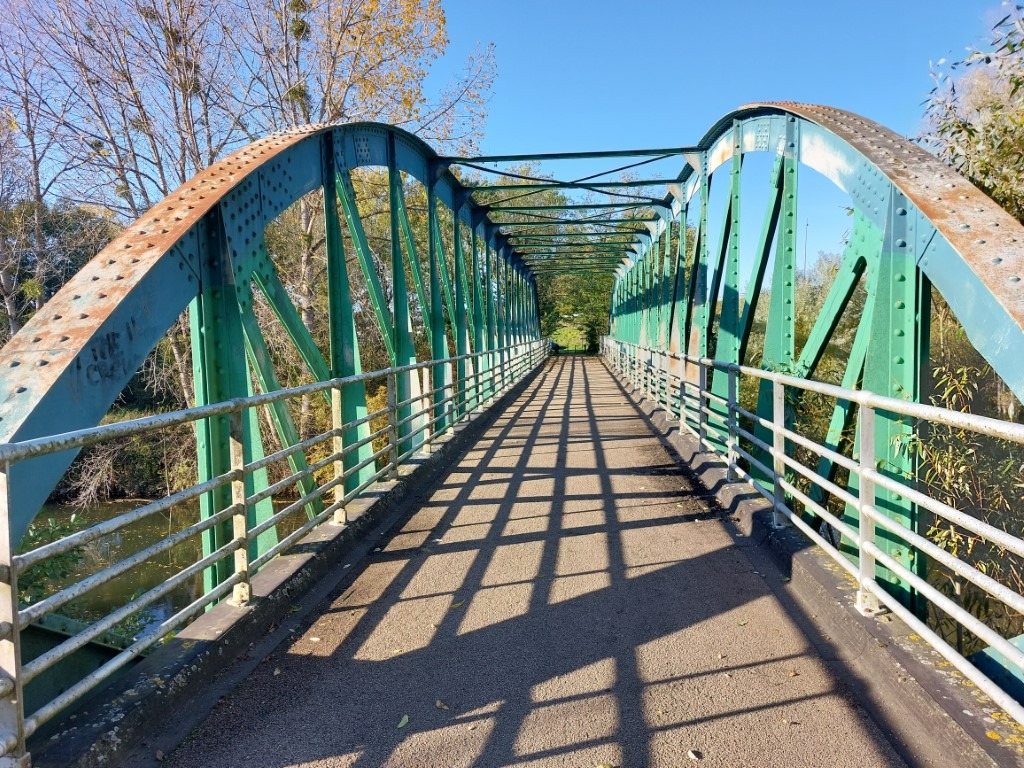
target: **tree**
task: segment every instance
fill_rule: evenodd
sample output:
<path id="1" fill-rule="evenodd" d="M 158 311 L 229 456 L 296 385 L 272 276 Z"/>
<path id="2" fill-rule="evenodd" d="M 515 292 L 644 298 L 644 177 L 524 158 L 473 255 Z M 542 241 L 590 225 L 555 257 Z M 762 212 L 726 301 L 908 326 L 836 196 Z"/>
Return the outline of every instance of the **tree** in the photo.
<path id="1" fill-rule="evenodd" d="M 18 144 L 37 173 L 35 202 L 61 194 L 76 203 L 104 207 L 133 220 L 174 189 L 230 151 L 265 133 L 311 123 L 362 119 L 390 121 L 454 148 L 468 149 L 479 134 L 493 71 L 493 54 L 489 48 L 468 60 L 465 73 L 434 100 L 426 96 L 425 79 L 432 62 L 443 53 L 447 42 L 441 0 L 244 0 L 238 4 L 201 0 L 97 0 L 84 4 L 71 0 L 13 1 L 0 10 L 4 42 L 0 63 L 0 112 L 16 117 Z M 295 258 L 282 261 L 282 277 L 308 328 L 313 329 L 323 269 L 322 204 L 315 193 L 299 203 L 297 215 L 281 223 L 292 228 Z M 160 388 L 168 378 L 178 381 L 178 400 L 184 404 L 192 400 L 187 324 L 183 318 L 167 337 L 147 368 L 165 373 L 152 383 Z M 59 168 L 61 183 L 41 176 Z"/>
<path id="2" fill-rule="evenodd" d="M 53 206 L 21 198 L 10 200 L 0 200 L 0 301 L 8 325 L 0 335 L 3 342 L 16 333 L 33 313 L 62 286 L 65 281 L 88 261 L 116 235 L 120 228 L 108 213 L 65 203 Z"/>
<path id="3" fill-rule="evenodd" d="M 1009 13 L 994 26 L 990 43 L 986 48 L 973 50 L 965 59 L 950 64 L 949 73 L 937 71 L 932 73 L 936 84 L 925 106 L 930 130 L 923 140 L 943 159 L 972 181 L 1015 217 L 1024 222 L 1024 176 L 1019 172 L 1024 165 L 1024 40 L 1024 6 L 1013 3 L 1008 6 Z M 956 78 L 952 73 L 967 68 L 971 70 Z"/>

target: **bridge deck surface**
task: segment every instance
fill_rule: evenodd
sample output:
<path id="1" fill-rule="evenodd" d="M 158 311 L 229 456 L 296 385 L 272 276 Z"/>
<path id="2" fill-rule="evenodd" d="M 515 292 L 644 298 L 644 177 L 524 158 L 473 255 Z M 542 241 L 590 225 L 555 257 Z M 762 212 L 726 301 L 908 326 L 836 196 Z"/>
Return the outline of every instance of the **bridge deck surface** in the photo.
<path id="1" fill-rule="evenodd" d="M 388 542 L 371 555 L 307 626 L 265 662 L 162 764 L 182 768 L 190 766 L 359 766 L 546 766 L 652 768 L 688 765 L 696 757 L 713 766 L 870 766 L 903 765 L 871 721 L 851 699 L 773 592 L 779 575 L 758 573 L 675 464 L 617 383 L 597 359 L 562 357 L 553 360 L 494 424 Z"/>

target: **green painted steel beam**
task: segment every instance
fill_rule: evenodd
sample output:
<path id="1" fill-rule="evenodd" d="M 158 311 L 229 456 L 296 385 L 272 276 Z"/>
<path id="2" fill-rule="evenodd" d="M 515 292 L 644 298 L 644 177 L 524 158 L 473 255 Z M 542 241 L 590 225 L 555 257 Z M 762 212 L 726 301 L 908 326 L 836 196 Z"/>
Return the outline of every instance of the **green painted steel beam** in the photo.
<path id="1" fill-rule="evenodd" d="M 517 184 L 497 184 L 479 185 L 469 184 L 465 187 L 474 191 L 536 191 L 566 189 L 610 189 L 657 186 L 679 183 L 678 179 L 668 178 L 660 179 L 645 179 L 633 181 L 570 181 L 552 180 L 548 182 L 529 182 Z"/>
<path id="2" fill-rule="evenodd" d="M 637 243 L 608 243 L 597 240 L 596 241 L 567 243 L 551 242 L 544 243 L 542 242 L 514 245 L 517 253 L 526 253 L 537 250 L 563 250 L 583 248 L 588 248 L 605 251 L 623 251 L 636 247 Z"/>
<path id="3" fill-rule="evenodd" d="M 769 197 L 764 216 L 758 245 L 754 252 L 754 259 L 744 298 L 740 321 L 740 348 L 738 354 L 739 361 L 744 361 L 752 330 L 775 237 L 782 208 L 784 170 L 784 158 L 780 154 L 776 159 L 771 173 Z M 782 290 L 783 281 L 773 283 L 773 290 Z"/>
<path id="4" fill-rule="evenodd" d="M 695 151 L 694 147 L 674 147 L 670 148 L 591 151 L 495 155 L 467 156 L 451 156 L 441 157 L 442 161 L 448 164 L 519 162 L 538 160 L 562 160 L 631 157 L 649 157 L 664 156 L 669 157 Z"/>
<path id="5" fill-rule="evenodd" d="M 325 246 L 327 263 L 330 378 L 342 378 L 362 373 L 361 363 L 349 276 L 345 256 L 341 221 L 337 203 L 344 190 L 343 169 L 339 166 L 340 152 L 337 138 L 332 136 L 325 142 L 324 157 L 324 175 Z M 376 469 L 369 462 L 373 449 L 369 441 L 370 425 L 365 423 L 357 427 L 344 430 L 341 436 L 343 449 L 349 449 L 343 459 L 343 469 L 349 473 L 344 484 L 344 492 L 351 492 L 369 480 Z M 342 423 L 350 423 L 368 416 L 365 382 L 346 384 L 340 391 Z"/>
<path id="6" fill-rule="evenodd" d="M 403 243 L 408 257 L 408 261 L 421 311 L 421 318 L 428 336 L 431 332 L 431 321 L 426 287 L 423 280 L 419 256 L 416 247 L 408 214 L 403 185 L 399 184 L 397 188 L 397 201 L 399 208 L 399 218 L 401 225 Z"/>
<path id="7" fill-rule="evenodd" d="M 464 356 L 470 353 L 466 296 L 465 263 L 463 252 L 462 229 L 463 223 L 459 215 L 461 206 L 453 210 L 453 254 L 454 268 L 453 281 L 455 294 L 454 298 L 455 304 L 452 320 L 453 333 L 455 341 L 455 353 L 460 358 L 456 363 L 457 382 L 461 382 L 455 402 L 455 410 L 457 417 L 466 413 L 467 399 L 465 384 L 467 377 L 467 362 Z"/>
<path id="8" fill-rule="evenodd" d="M 350 173 L 346 170 L 339 173 L 341 183 L 338 187 L 343 214 L 348 227 L 376 317 L 392 365 L 396 365 L 397 353 L 392 320 L 380 281 L 376 271 L 373 257 L 357 207 L 355 192 Z"/>
<path id="9" fill-rule="evenodd" d="M 636 235 L 626 235 L 614 232 L 600 232 L 579 234 L 575 233 L 518 234 L 509 235 L 508 240 L 512 246 L 527 245 L 532 241 L 547 242 L 555 242 L 562 241 L 566 238 L 577 238 L 584 237 L 593 238 L 584 241 L 576 240 L 564 244 L 586 244 L 592 242 L 597 242 L 605 244 L 618 244 L 623 245 L 640 243 L 644 239 Z"/>
<path id="10" fill-rule="evenodd" d="M 411 365 L 416 362 L 402 244 L 402 230 L 408 223 L 402 224 L 405 213 L 402 203 L 402 179 L 398 168 L 396 147 L 394 134 L 390 134 L 387 145 L 391 255 L 392 307 L 394 350 L 392 364 L 399 367 Z M 414 404 L 406 402 L 420 389 L 412 371 L 404 371 L 394 375 L 398 406 L 397 453 L 401 455 L 414 448 L 422 441 L 422 434 L 414 435 L 417 424 L 411 418 Z"/>
<path id="11" fill-rule="evenodd" d="M 658 220 L 654 218 L 621 218 L 619 219 L 602 219 L 552 220 L 508 221 L 495 221 L 494 224 L 503 230 L 510 227 L 532 228 L 545 226 L 552 227 L 577 226 L 621 226 L 629 224 L 648 224 Z M 634 233 L 647 234 L 646 230 L 631 229 L 623 231 Z M 578 234 L 576 233 L 564 233 L 568 234 Z"/>
<path id="12" fill-rule="evenodd" d="M 438 203 L 434 183 L 427 185 L 428 247 L 428 274 L 430 293 L 430 310 L 431 320 L 430 331 L 431 353 L 433 360 L 437 361 L 449 357 L 446 328 L 443 312 L 442 266 L 444 262 L 444 255 L 439 235 L 440 229 L 438 221 Z M 434 391 L 434 404 L 432 415 L 434 422 L 432 430 L 442 434 L 448 429 L 450 422 L 447 405 L 442 402 L 446 389 L 451 383 L 448 367 L 444 364 L 431 365 L 431 386 Z"/>
<path id="13" fill-rule="evenodd" d="M 739 352 L 741 344 L 740 329 L 740 287 L 739 283 L 741 219 L 741 190 L 743 155 L 742 150 L 742 123 L 738 121 L 734 124 L 733 149 L 730 172 L 729 234 L 727 242 L 723 243 L 726 249 L 726 256 L 723 266 L 723 291 L 721 305 L 722 314 L 716 346 L 716 358 L 735 364 L 740 363 Z M 716 375 L 714 383 L 715 392 L 726 393 L 724 377 Z"/>
<path id="14" fill-rule="evenodd" d="M 244 335 L 246 351 L 262 392 L 272 392 L 280 390 L 281 386 L 275 373 L 272 357 L 254 314 L 250 312 L 240 313 Z M 289 447 L 297 445 L 301 439 L 286 402 L 276 401 L 268 405 L 267 410 L 282 447 Z M 303 452 L 296 452 L 288 455 L 288 463 L 292 473 L 299 473 L 309 468 Z M 298 481 L 297 486 L 300 494 L 304 496 L 313 493 L 317 487 L 314 477 L 306 476 Z M 321 498 L 317 498 L 306 505 L 307 518 L 312 519 L 323 510 L 323 502 Z M 272 505 L 268 511 L 272 514 Z"/>
<path id="15" fill-rule="evenodd" d="M 219 206 L 203 221 L 198 233 L 200 291 L 190 308 L 189 316 L 193 348 L 193 368 L 196 406 L 207 405 L 253 394 L 252 382 L 246 356 L 237 354 L 245 345 L 241 314 L 236 293 L 234 272 Z M 232 471 L 230 451 L 230 417 L 220 416 L 195 421 L 199 481 L 203 482 Z M 264 457 L 257 413 L 249 409 L 242 420 L 244 461 L 248 463 Z M 206 519 L 233 505 L 230 486 L 223 486 L 200 496 L 200 517 Z M 231 522 L 210 528 L 202 535 L 204 553 L 208 555 L 225 545 L 234 538 Z M 231 576 L 231 563 L 225 559 L 204 571 L 204 590 L 209 591 Z M 265 503 L 249 510 L 248 523 L 250 528 L 273 515 L 272 505 Z M 246 493 L 250 494 L 268 486 L 267 471 L 263 470 L 246 477 Z M 250 554 L 254 556 L 276 543 L 276 533 L 272 529 L 251 545 Z"/>
<path id="16" fill-rule="evenodd" d="M 708 215 L 711 180 L 707 167 L 709 162 L 705 151 L 701 156 L 700 189 L 700 209 L 696 245 L 695 267 L 692 273 L 689 293 L 691 300 L 688 311 L 686 330 L 688 335 L 687 352 L 695 357 L 706 357 L 708 352 L 708 340 L 706 332 L 709 302 L 715 300 L 708 297 L 708 260 L 709 256 L 708 237 Z"/>
<path id="17" fill-rule="evenodd" d="M 499 213 L 551 211 L 590 210 L 620 210 L 624 211 L 652 207 L 664 207 L 663 201 L 651 199 L 651 202 L 631 203 L 618 202 L 602 203 L 571 203 L 528 205 L 515 205 L 511 206 L 499 205 L 487 205 L 489 211 Z"/>

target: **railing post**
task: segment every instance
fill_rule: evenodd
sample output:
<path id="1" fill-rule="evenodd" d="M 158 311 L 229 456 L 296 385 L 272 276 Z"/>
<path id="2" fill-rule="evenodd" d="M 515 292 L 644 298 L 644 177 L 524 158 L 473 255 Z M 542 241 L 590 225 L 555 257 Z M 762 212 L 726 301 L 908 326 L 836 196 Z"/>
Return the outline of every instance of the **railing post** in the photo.
<path id="1" fill-rule="evenodd" d="M 420 436 L 421 440 L 422 451 L 426 454 L 432 453 L 432 436 L 434 431 L 432 422 L 433 414 L 433 409 L 432 405 L 436 394 L 431 390 L 429 366 L 422 369 L 422 391 L 424 394 L 420 404 L 420 409 L 423 414 L 422 423 L 423 430 Z"/>
<path id="2" fill-rule="evenodd" d="M 232 475 L 231 488 L 232 505 L 235 509 L 232 519 L 233 539 L 241 541 L 241 545 L 234 553 L 234 573 L 242 577 L 241 581 L 234 585 L 230 603 L 238 607 L 244 607 L 251 599 L 251 590 L 249 568 L 249 546 L 248 507 L 246 499 L 243 412 L 240 408 L 231 412 L 229 418 L 229 436 L 231 471 Z"/>
<path id="3" fill-rule="evenodd" d="M 737 472 L 738 454 L 737 450 L 738 438 L 737 430 L 738 424 L 738 396 L 737 392 L 738 386 L 738 369 L 734 366 L 729 366 L 728 371 L 727 404 L 727 424 L 728 432 L 727 455 L 727 480 L 731 482 L 737 480 Z"/>
<path id="4" fill-rule="evenodd" d="M 881 610 L 881 606 L 876 595 L 865 586 L 875 581 L 876 562 L 873 554 L 868 553 L 865 549 L 866 543 L 875 543 L 875 523 L 870 514 L 874 512 L 875 496 L 875 485 L 868 473 L 875 470 L 875 408 L 862 405 L 858 408 L 860 461 L 858 508 L 859 512 L 858 539 L 858 590 L 855 607 L 864 615 L 871 616 L 878 614 Z"/>
<path id="5" fill-rule="evenodd" d="M 707 384 L 707 371 L 706 366 L 702 359 L 698 359 L 697 363 L 698 369 L 698 389 L 696 402 L 698 421 L 698 452 L 704 452 L 707 441 L 707 415 L 705 411 L 705 399 Z"/>
<path id="6" fill-rule="evenodd" d="M 398 479 L 398 432 L 397 423 L 398 419 L 397 408 L 397 389 L 396 374 L 388 373 L 386 378 L 387 388 L 388 429 L 389 453 L 389 462 L 391 466 L 389 477 L 393 479 Z"/>
<path id="7" fill-rule="evenodd" d="M 17 574 L 14 564 L 14 544 L 11 539 L 10 528 L 10 464 L 6 462 L 0 466 L 0 578 L 0 676 L 0 740 L 5 754 L 0 759 L 0 768 L 29 768 L 31 761 L 25 750 L 24 711 L 21 676 L 21 655 L 18 613 L 19 608 Z"/>
<path id="8" fill-rule="evenodd" d="M 447 420 L 447 430 L 448 434 L 453 434 L 456 417 L 456 388 L 454 376 L 455 369 L 451 362 L 448 361 L 444 363 L 446 384 L 442 391 L 443 399 L 447 400 L 445 408 L 450 417 Z"/>
<path id="9" fill-rule="evenodd" d="M 500 383 L 499 388 L 499 392 L 503 392 L 507 389 L 506 370 L 509 360 L 508 360 L 510 353 L 506 350 L 501 356 L 499 368 L 499 379 Z"/>
<path id="10" fill-rule="evenodd" d="M 778 381 L 772 381 L 773 405 L 772 431 L 773 437 L 773 525 L 777 528 L 784 527 L 789 523 L 784 514 L 779 511 L 779 507 L 785 505 L 785 492 L 782 484 L 785 474 L 785 464 L 783 460 L 786 445 L 784 431 L 786 425 L 785 412 L 785 385 Z"/>
<path id="11" fill-rule="evenodd" d="M 480 358 L 478 354 L 474 354 L 470 359 L 473 371 L 473 396 L 472 400 L 473 410 L 478 410 L 482 407 L 481 396 L 479 370 L 479 364 Z"/>
<path id="12" fill-rule="evenodd" d="M 655 372 L 654 353 L 652 350 L 646 350 L 644 374 L 645 388 L 644 390 L 648 398 L 656 402 L 656 397 L 654 393 L 654 376 Z"/>
<path id="13" fill-rule="evenodd" d="M 334 503 L 340 506 L 336 508 L 331 522 L 335 525 L 347 525 L 347 511 L 343 504 L 345 496 L 344 465 L 343 452 L 344 448 L 343 433 L 343 392 L 340 386 L 331 387 L 332 430 L 333 432 L 332 447 L 335 458 L 333 465 L 335 485 L 333 491 Z"/>

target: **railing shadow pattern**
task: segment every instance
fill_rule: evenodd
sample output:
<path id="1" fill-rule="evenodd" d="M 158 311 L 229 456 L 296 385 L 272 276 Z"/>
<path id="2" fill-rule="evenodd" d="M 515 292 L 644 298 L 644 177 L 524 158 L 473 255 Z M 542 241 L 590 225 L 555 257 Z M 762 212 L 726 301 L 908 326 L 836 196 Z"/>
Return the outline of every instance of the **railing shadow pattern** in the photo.
<path id="1" fill-rule="evenodd" d="M 368 560 L 294 642 L 258 668 L 163 765 L 179 768 L 215 764 L 259 766 L 413 766 L 582 765 L 677 766 L 689 762 L 689 750 L 746 765 L 818 765 L 823 744 L 833 765 L 901 764 L 873 726 L 851 715 L 855 708 L 756 573 L 647 428 L 638 411 L 598 359 L 556 358 L 415 511 L 395 536 Z"/>

